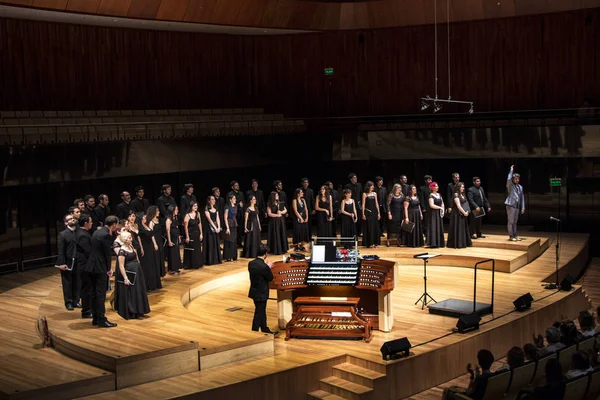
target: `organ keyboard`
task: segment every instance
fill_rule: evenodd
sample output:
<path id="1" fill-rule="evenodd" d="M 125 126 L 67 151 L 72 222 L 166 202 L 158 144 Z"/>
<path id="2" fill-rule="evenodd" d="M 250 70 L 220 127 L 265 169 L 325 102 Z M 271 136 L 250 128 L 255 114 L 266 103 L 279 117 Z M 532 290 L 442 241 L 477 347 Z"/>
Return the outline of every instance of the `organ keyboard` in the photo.
<path id="1" fill-rule="evenodd" d="M 371 323 L 368 319 L 364 319 L 356 310 L 360 300 L 359 298 L 333 298 L 299 297 L 293 302 L 297 307 L 297 311 L 286 325 L 286 341 L 293 337 L 316 338 L 354 338 L 363 339 L 366 343 L 371 341 Z"/>
<path id="2" fill-rule="evenodd" d="M 391 300 L 391 291 L 395 288 L 394 273 L 395 262 L 380 259 L 378 260 L 359 260 L 336 262 L 321 262 L 312 264 L 307 261 L 277 262 L 273 263 L 272 270 L 274 278 L 270 285 L 271 289 L 277 289 L 279 326 L 283 330 L 298 310 L 299 305 L 293 302 L 298 297 L 307 297 L 321 298 L 330 296 L 359 298 L 358 309 L 362 319 L 370 321 L 372 328 L 390 332 L 393 322 Z M 327 315 L 318 318 L 326 319 Z M 343 323 L 336 326 L 344 326 Z"/>

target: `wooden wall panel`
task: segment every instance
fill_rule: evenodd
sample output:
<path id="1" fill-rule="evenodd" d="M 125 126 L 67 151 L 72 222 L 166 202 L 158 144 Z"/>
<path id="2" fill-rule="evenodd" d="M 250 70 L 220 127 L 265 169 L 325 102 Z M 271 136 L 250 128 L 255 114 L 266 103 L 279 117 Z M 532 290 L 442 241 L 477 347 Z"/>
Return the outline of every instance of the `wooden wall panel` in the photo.
<path id="1" fill-rule="evenodd" d="M 161 0 L 131 0 L 131 2 L 128 13 L 128 17 L 140 18 L 145 19 L 155 19 L 157 15 L 161 2 Z"/>
<path id="2" fill-rule="evenodd" d="M 419 97 L 434 94 L 434 28 L 430 26 L 260 37 L 134 30 L 0 19 L 0 109 L 90 109 L 264 107 L 271 112 L 282 112 L 289 116 L 326 116 L 330 80 L 324 77 L 324 67 L 333 67 L 336 73 L 331 80 L 331 116 L 419 113 Z M 474 101 L 476 111 L 578 107 L 589 97 L 594 105 L 600 102 L 600 54 L 600 9 L 451 24 L 451 98 Z M 448 98 L 448 58 L 445 29 L 439 29 L 439 97 Z M 334 19 L 321 9 L 307 10 L 305 15 L 317 25 L 335 24 Z M 292 15 L 292 4 L 280 2 L 279 7 L 289 7 Z M 353 8 L 355 18 L 361 7 L 358 2 Z M 443 111 L 460 111 L 445 105 Z M 270 24 L 286 24 L 275 19 Z"/>
<path id="3" fill-rule="evenodd" d="M 65 10 L 67 6 L 68 0 L 34 0 L 32 6 L 38 8 L 49 8 L 59 10 Z"/>
<path id="4" fill-rule="evenodd" d="M 434 22 L 433 5 L 437 3 L 440 12 L 439 21 L 446 21 L 446 0 L 381 0 L 347 1 L 299 0 L 100 0 L 0 0 L 0 4 L 5 4 L 62 10 L 112 16 L 125 14 L 133 18 L 209 23 L 224 25 L 231 24 L 243 26 L 272 27 L 302 30 L 316 29 L 321 30 L 352 29 L 379 28 L 402 26 L 416 26 Z M 452 22 L 471 20 L 490 19 L 548 13 L 595 7 L 600 7 L 600 0 L 452 0 L 450 17 Z M 251 15 L 240 15 L 244 11 Z"/>
<path id="5" fill-rule="evenodd" d="M 99 5 L 100 7 L 101 0 L 69 0 L 67 4 L 66 11 L 86 13 L 94 14 L 98 13 Z M 52 7 L 56 9 L 56 6 Z"/>

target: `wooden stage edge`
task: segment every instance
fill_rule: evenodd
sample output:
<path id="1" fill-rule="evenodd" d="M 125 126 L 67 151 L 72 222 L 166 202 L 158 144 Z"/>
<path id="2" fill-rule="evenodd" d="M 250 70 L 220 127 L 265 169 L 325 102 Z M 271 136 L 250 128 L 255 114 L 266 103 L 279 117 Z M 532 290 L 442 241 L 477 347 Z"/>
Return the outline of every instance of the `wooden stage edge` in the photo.
<path id="1" fill-rule="evenodd" d="M 403 336 L 400 331 L 377 337 L 370 345 L 361 342 L 347 343 L 319 340 L 293 340 L 287 343 L 278 337 L 274 351 L 252 356 L 245 361 L 230 357 L 216 347 L 204 346 L 198 341 L 199 371 L 168 377 L 91 396 L 98 399 L 143 398 L 174 398 L 217 399 L 234 398 L 243 392 L 248 399 L 298 399 L 317 398 L 327 392 L 346 398 L 405 398 L 450 380 L 462 374 L 465 364 L 474 360 L 479 348 L 488 348 L 500 359 L 509 347 L 531 341 L 531 333 L 540 332 L 559 318 L 575 318 L 580 310 L 589 308 L 589 302 L 581 287 L 576 285 L 571 292 L 539 292 L 539 286 L 554 268 L 552 251 L 532 255 L 529 244 L 526 248 L 510 249 L 506 251 L 520 251 L 534 260 L 514 273 L 502 274 L 497 285 L 497 296 L 504 295 L 505 299 L 495 318 L 484 317 L 480 330 L 465 334 L 436 335 L 429 340 L 415 340 L 418 346 L 412 349 L 410 357 L 393 361 L 383 361 L 377 354 L 383 341 Z M 223 314 L 207 312 L 207 306 L 223 299 L 223 304 L 227 304 L 226 295 L 230 294 L 234 302 L 242 301 L 247 291 L 247 272 L 245 267 L 231 268 L 205 278 L 202 271 L 194 271 L 196 280 L 177 293 L 178 302 L 191 315 L 200 314 L 218 325 L 217 316 Z M 589 235 L 574 234 L 565 236 L 560 275 L 570 274 L 578 277 L 589 260 Z M 413 274 L 418 290 L 423 278 L 413 272 L 420 270 L 415 266 L 410 266 L 413 251 L 422 252 L 428 249 L 394 249 L 380 248 L 382 256 L 407 265 L 406 274 Z M 530 310 L 520 313 L 510 311 L 513 294 L 535 290 L 536 301 Z M 467 269 L 443 267 L 436 272 L 442 271 L 450 277 L 471 276 Z M 225 320 L 222 335 L 232 335 L 239 329 L 248 329 L 247 322 L 238 326 Z M 540 252 L 551 247 L 546 238 L 532 238 Z M 225 345 L 243 352 L 246 340 Z M 437 317 L 421 312 L 416 317 L 425 320 Z M 202 365 L 202 356 L 215 358 L 210 364 Z M 472 289 L 467 288 L 463 297 L 472 295 Z M 450 333 L 450 327 L 444 326 L 442 332 Z M 502 282 L 519 287 L 499 286 Z M 411 299 L 415 292 L 405 295 Z M 336 348 L 341 349 L 339 354 L 334 353 Z M 492 246 L 487 252 L 493 254 Z"/>

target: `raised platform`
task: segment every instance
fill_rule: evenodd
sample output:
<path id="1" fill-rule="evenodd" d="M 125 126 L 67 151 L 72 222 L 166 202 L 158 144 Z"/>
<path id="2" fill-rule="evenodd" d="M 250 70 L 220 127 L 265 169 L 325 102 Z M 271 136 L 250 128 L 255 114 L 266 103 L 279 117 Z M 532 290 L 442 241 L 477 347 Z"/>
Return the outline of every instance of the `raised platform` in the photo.
<path id="1" fill-rule="evenodd" d="M 455 367 L 472 360 L 480 347 L 490 348 L 499 358 L 511 346 L 529 341 L 532 332 L 539 332 L 557 318 L 574 316 L 588 303 L 579 286 L 570 292 L 551 292 L 541 289 L 540 283 L 554 270 L 554 252 L 548 250 L 523 268 L 510 273 L 497 273 L 495 314 L 483 318 L 481 330 L 464 335 L 449 334 L 457 319 L 428 314 L 413 304 L 422 292 L 422 262 L 413 263 L 412 253 L 430 250 L 381 247 L 373 250 L 361 249 L 363 254 L 374 253 L 397 262 L 394 310 L 395 326 L 391 333 L 375 332 L 371 344 L 353 341 L 304 340 L 293 339 L 289 341 L 249 331 L 254 307 L 248 296 L 247 260 L 207 267 L 197 271 L 185 271 L 181 276 L 165 276 L 162 290 L 150 294 L 151 312 L 148 319 L 125 321 L 109 310 L 108 317 L 120 325 L 116 328 L 105 330 L 92 328 L 89 320 L 82 321 L 76 312 L 67 312 L 62 304 L 59 274 L 52 268 L 4 277 L 0 284 L 0 315 L 12 323 L 0 331 L 0 365 L 4 373 L 0 378 L 0 398 L 70 398 L 102 392 L 96 398 L 172 398 L 190 396 L 197 398 L 235 398 L 245 392 L 247 398 L 262 397 L 304 399 L 310 391 L 312 398 L 335 395 L 345 398 L 402 398 L 449 380 L 463 370 Z M 472 298 L 472 269 L 431 265 L 428 269 L 428 291 L 438 300 L 452 297 L 467 300 Z M 548 243 L 543 234 L 529 242 L 505 243 L 504 238 L 490 237 L 475 243 L 491 247 L 445 250 L 447 259 L 459 260 L 466 268 L 473 259 L 472 251 L 487 251 L 486 258 L 500 259 L 504 250 L 528 254 L 539 238 L 540 250 Z M 560 274 L 578 275 L 588 258 L 587 235 L 564 235 Z M 412 357 L 394 362 L 382 362 L 379 348 L 383 342 L 405 336 L 413 343 Z M 46 315 L 56 349 L 38 349 L 40 340 L 33 329 L 39 306 L 39 315 Z M 513 299 L 528 291 L 537 299 L 530 311 L 510 314 Z M 486 303 L 491 274 L 486 270 L 478 274 L 479 300 Z M 269 301 L 267 312 L 272 328 L 276 325 L 275 301 Z M 439 366 L 428 374 L 413 374 L 433 364 Z M 508 244 L 513 248 L 496 247 Z M 11 282 L 14 287 L 3 288 Z"/>
<path id="2" fill-rule="evenodd" d="M 375 332 L 371 344 L 353 341 L 303 340 L 294 339 L 284 343 L 283 338 L 275 338 L 275 356 L 261 356 L 118 391 L 94 396 L 100 399 L 132 398 L 136 397 L 169 398 L 192 396 L 196 398 L 233 398 L 244 392 L 249 399 L 266 393 L 275 398 L 305 399 L 308 391 L 313 397 L 336 395 L 345 398 L 367 398 L 374 395 L 379 398 L 403 398 L 452 378 L 463 369 L 455 368 L 473 360 L 480 347 L 487 347 L 500 358 L 510 346 L 530 341 L 531 332 L 540 332 L 555 320 L 564 316 L 573 317 L 588 304 L 579 286 L 570 292 L 551 292 L 541 289 L 540 283 L 554 267 L 554 255 L 547 252 L 525 267 L 510 274 L 497 274 L 495 314 L 483 318 L 481 330 L 464 335 L 449 334 L 457 319 L 428 314 L 413 303 L 422 292 L 422 264 L 410 265 L 412 258 L 396 257 L 408 250 L 383 247 L 372 251 L 383 258 L 396 260 L 398 267 L 394 303 L 395 326 L 391 333 Z M 232 271 L 226 285 L 212 283 L 210 291 L 201 290 L 198 296 L 189 296 L 188 312 L 212 319 L 225 336 L 248 327 L 252 318 L 253 304 L 247 297 L 248 283 L 244 266 Z M 449 268 L 445 266 L 431 266 L 428 270 L 428 291 L 437 299 L 456 297 L 467 300 L 472 297 L 472 271 L 465 268 Z M 582 270 L 588 252 L 586 235 L 565 235 L 562 267 Z M 413 345 L 412 357 L 392 362 L 382 361 L 379 349 L 383 342 L 406 335 Z M 529 290 L 536 301 L 530 310 L 523 313 L 511 313 L 513 300 Z M 490 271 L 480 271 L 481 302 L 490 301 L 485 296 L 491 277 Z M 272 328 L 276 325 L 275 302 L 269 302 L 267 312 Z M 439 366 L 427 374 L 414 374 L 433 364 Z M 231 307 L 240 308 L 233 313 L 225 310 Z M 487 258 L 497 251 L 489 248 Z"/>

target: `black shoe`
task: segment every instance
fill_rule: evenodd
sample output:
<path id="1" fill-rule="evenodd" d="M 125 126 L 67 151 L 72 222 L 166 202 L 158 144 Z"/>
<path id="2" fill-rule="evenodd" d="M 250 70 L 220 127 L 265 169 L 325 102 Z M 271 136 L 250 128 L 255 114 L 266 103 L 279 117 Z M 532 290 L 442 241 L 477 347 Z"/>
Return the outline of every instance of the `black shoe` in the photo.
<path id="1" fill-rule="evenodd" d="M 82 316 L 81 314 L 82 319 L 93 319 L 93 315 L 90 311 L 89 313 L 82 313 Z"/>
<path id="2" fill-rule="evenodd" d="M 74 310 L 73 304 L 69 303 L 68 302 L 65 306 L 67 310 L 72 311 Z"/>
<path id="3" fill-rule="evenodd" d="M 274 334 L 276 333 L 272 331 L 268 328 L 264 329 L 261 329 L 261 332 L 264 333 L 270 334 Z"/>
<path id="4" fill-rule="evenodd" d="M 97 326 L 98 325 L 98 321 L 94 319 L 92 321 L 92 325 L 95 326 Z"/>
<path id="5" fill-rule="evenodd" d="M 78 303 L 73 304 L 74 309 L 75 308 L 82 309 L 82 305 L 78 302 Z"/>
<path id="6" fill-rule="evenodd" d="M 116 323 L 112 323 L 107 320 L 103 320 L 105 321 L 99 322 L 98 321 L 97 326 L 101 328 L 107 328 L 116 327 L 117 325 Z"/>

